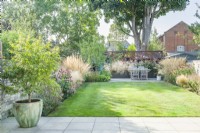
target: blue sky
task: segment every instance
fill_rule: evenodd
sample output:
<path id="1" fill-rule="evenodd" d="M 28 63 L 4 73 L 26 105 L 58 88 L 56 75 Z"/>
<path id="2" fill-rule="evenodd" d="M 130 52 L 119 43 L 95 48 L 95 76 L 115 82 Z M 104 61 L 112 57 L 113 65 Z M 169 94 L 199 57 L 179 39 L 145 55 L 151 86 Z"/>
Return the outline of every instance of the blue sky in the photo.
<path id="1" fill-rule="evenodd" d="M 196 13 L 197 7 L 195 3 L 198 3 L 200 6 L 200 0 L 190 0 L 190 4 L 188 5 L 184 11 L 180 11 L 172 12 L 167 13 L 165 16 L 162 16 L 157 19 L 155 19 L 153 24 L 153 28 L 156 28 L 160 36 L 162 34 L 169 29 L 181 21 L 183 21 L 190 25 L 192 23 L 196 22 L 196 21 L 200 22 L 194 15 Z M 105 36 L 106 37 L 109 33 L 109 28 L 111 23 L 108 24 L 104 22 L 104 21 L 103 17 L 100 21 L 100 25 L 99 30 L 98 28 L 100 34 Z M 133 40 L 134 39 L 130 38 L 128 39 L 129 43 L 133 43 Z"/>

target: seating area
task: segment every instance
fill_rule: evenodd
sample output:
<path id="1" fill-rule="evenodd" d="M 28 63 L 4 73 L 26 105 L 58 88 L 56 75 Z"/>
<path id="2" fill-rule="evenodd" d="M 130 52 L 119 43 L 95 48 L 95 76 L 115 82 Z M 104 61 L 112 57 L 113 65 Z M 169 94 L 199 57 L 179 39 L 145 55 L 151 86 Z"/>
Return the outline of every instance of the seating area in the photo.
<path id="1" fill-rule="evenodd" d="M 133 80 L 137 79 L 138 80 L 148 80 L 148 74 L 150 71 L 151 70 L 143 66 L 135 67 L 137 66 L 132 66 L 130 67 L 129 68 L 130 78 Z"/>

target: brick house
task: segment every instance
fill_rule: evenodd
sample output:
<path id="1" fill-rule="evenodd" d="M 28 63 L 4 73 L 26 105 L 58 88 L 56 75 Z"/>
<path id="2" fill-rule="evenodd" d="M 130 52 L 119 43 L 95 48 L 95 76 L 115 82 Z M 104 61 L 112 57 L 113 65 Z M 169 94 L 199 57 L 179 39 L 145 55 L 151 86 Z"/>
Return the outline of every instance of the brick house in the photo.
<path id="1" fill-rule="evenodd" d="M 182 21 L 180 22 L 168 30 L 169 31 L 164 32 L 164 34 L 159 37 L 160 40 L 163 44 L 165 48 L 166 52 L 191 52 L 197 50 L 199 50 L 200 48 L 198 45 L 194 44 L 193 39 L 193 34 L 190 30 L 188 25 L 184 22 Z"/>

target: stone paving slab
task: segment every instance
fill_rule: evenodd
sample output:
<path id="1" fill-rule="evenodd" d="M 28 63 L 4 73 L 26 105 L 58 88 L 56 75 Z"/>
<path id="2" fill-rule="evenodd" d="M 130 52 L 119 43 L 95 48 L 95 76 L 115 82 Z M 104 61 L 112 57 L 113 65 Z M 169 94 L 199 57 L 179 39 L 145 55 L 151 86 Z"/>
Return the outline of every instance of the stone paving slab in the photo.
<path id="1" fill-rule="evenodd" d="M 32 128 L 19 128 L 19 126 L 16 121 L 15 118 L 11 117 L 5 120 L 1 121 L 0 122 L 0 133 L 200 133 L 200 117 L 42 117 L 39 122 L 37 126 Z"/>

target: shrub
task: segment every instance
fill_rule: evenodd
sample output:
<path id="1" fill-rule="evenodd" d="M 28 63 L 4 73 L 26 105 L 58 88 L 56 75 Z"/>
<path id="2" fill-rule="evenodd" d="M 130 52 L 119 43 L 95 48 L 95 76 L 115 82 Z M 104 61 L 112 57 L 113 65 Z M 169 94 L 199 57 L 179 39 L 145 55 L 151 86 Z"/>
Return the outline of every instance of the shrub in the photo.
<path id="1" fill-rule="evenodd" d="M 121 74 L 125 73 L 125 71 L 127 71 L 129 67 L 129 63 L 121 61 L 117 61 L 112 63 L 110 68 L 111 72 L 115 72 Z"/>
<path id="2" fill-rule="evenodd" d="M 63 94 L 63 99 L 65 99 L 72 95 L 74 92 L 74 91 L 71 87 L 72 83 L 70 71 L 63 68 L 60 68 L 56 74 L 56 78 L 58 83 L 61 87 L 62 91 L 64 95 Z"/>
<path id="3" fill-rule="evenodd" d="M 167 59 L 161 60 L 159 64 L 162 66 L 162 70 L 161 68 L 163 74 L 166 75 L 164 74 L 171 73 L 175 70 L 177 70 L 186 66 L 187 66 L 186 63 L 186 58 L 169 58 L 171 59 Z"/>
<path id="4" fill-rule="evenodd" d="M 59 85 L 58 84 L 54 82 L 54 84 L 44 85 L 46 86 L 42 86 L 40 87 L 44 89 L 40 89 L 43 90 L 35 96 L 42 99 L 43 99 L 43 110 L 42 115 L 45 116 L 46 116 L 53 111 L 54 111 L 55 108 L 61 103 L 63 94 L 61 89 Z"/>
<path id="5" fill-rule="evenodd" d="M 76 55 L 72 55 L 67 57 L 63 60 L 63 67 L 66 69 L 74 71 L 78 71 L 80 72 L 82 76 L 84 76 L 88 73 L 90 69 L 90 65 L 89 64 L 84 62 L 80 56 Z"/>
<path id="6" fill-rule="evenodd" d="M 190 66 L 185 66 L 185 67 L 178 69 L 173 72 L 174 73 L 177 75 L 182 75 L 180 74 L 186 75 L 190 75 L 194 73 L 194 69 Z"/>
<path id="7" fill-rule="evenodd" d="M 100 72 L 101 75 L 105 75 L 106 76 L 111 77 L 111 75 L 110 71 L 104 70 Z"/>
<path id="8" fill-rule="evenodd" d="M 188 85 L 190 89 L 190 91 L 195 92 L 199 95 L 200 93 L 200 77 L 196 74 L 191 74 L 193 75 L 188 75 L 188 80 L 189 78 Z"/>
<path id="9" fill-rule="evenodd" d="M 162 60 L 159 64 L 161 65 L 161 67 L 159 71 L 163 76 L 164 74 L 164 80 L 173 84 L 176 84 L 176 77 L 182 74 L 185 75 L 189 75 L 193 73 L 194 73 L 194 69 L 193 68 L 186 64 L 186 59 L 184 58 L 172 58 L 170 59 L 166 59 Z"/>
<path id="10" fill-rule="evenodd" d="M 169 75 L 165 75 L 165 80 L 173 84 L 176 84 L 176 77 L 180 75 L 192 75 L 190 74 L 194 73 L 194 71 L 191 67 L 187 66 L 188 67 L 178 69 L 173 71 L 172 73 L 169 73 Z"/>
<path id="11" fill-rule="evenodd" d="M 143 66 L 149 69 L 157 69 L 157 63 L 153 61 L 143 61 L 145 62 L 142 61 L 138 63 L 140 64 L 138 65 Z"/>
<path id="12" fill-rule="evenodd" d="M 106 82 L 110 80 L 111 76 L 110 72 L 106 71 L 103 71 L 99 73 L 97 72 L 92 72 L 86 76 L 86 82 Z"/>
<path id="13" fill-rule="evenodd" d="M 188 81 L 189 81 L 187 77 L 184 75 L 180 75 L 176 77 L 176 84 L 182 87 L 186 88 L 188 85 Z"/>
<path id="14" fill-rule="evenodd" d="M 132 44 L 128 46 L 127 51 L 136 51 L 136 49 L 135 44 Z"/>
<path id="15" fill-rule="evenodd" d="M 71 74 L 72 86 L 71 86 L 73 90 L 74 88 L 74 91 L 81 85 L 84 80 L 83 77 L 79 71 L 72 71 Z"/>

